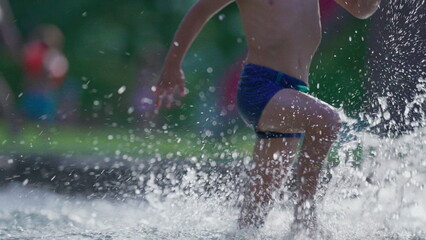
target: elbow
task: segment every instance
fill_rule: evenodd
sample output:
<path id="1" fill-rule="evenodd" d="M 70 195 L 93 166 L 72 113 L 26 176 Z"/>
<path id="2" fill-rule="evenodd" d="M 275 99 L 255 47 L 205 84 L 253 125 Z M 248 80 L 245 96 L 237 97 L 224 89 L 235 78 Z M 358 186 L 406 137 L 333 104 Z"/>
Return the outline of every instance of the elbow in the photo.
<path id="1" fill-rule="evenodd" d="M 363 20 L 367 19 L 373 15 L 371 12 L 371 14 L 359 13 L 352 13 L 353 16 L 359 19 Z"/>
<path id="2" fill-rule="evenodd" d="M 360 19 L 367 19 L 373 15 L 379 8 L 379 5 L 380 1 L 376 1 L 372 2 L 366 2 L 368 3 L 360 7 L 354 16 Z"/>
<path id="3" fill-rule="evenodd" d="M 370 8 L 366 9 L 362 9 L 364 10 L 359 9 L 352 11 L 351 12 L 352 15 L 357 18 L 362 20 L 370 18 L 377 10 L 379 8 Z"/>
<path id="4" fill-rule="evenodd" d="M 359 19 L 367 19 L 373 15 L 379 8 L 380 0 L 376 0 L 372 1 L 364 1 L 362 2 L 358 1 L 357 3 L 351 4 L 348 8 L 349 12 L 355 17 Z"/>

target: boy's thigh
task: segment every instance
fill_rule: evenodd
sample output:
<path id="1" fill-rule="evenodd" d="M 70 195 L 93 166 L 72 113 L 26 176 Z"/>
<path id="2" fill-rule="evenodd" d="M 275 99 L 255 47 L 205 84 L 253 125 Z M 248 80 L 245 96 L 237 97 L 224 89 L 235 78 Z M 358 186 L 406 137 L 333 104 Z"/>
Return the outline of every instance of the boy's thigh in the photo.
<path id="1" fill-rule="evenodd" d="M 258 130 L 263 131 L 275 131 L 285 133 L 290 133 L 305 132 L 308 128 L 322 125 L 336 118 L 337 114 L 335 109 L 328 104 L 307 94 L 291 89 L 284 89 L 275 94 L 274 96 L 268 103 L 263 111 L 258 124 Z"/>

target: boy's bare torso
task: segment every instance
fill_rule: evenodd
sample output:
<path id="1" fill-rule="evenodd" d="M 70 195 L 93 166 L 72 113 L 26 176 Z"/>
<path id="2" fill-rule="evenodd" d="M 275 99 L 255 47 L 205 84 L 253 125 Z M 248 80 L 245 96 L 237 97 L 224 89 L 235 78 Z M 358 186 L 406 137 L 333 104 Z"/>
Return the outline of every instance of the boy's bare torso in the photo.
<path id="1" fill-rule="evenodd" d="M 165 105 L 170 107 L 173 101 L 176 88 L 181 96 L 185 96 L 185 77 L 182 68 L 182 63 L 187 51 L 208 20 L 225 7 L 235 1 L 239 7 L 248 46 L 248 53 L 247 62 L 271 68 L 308 82 L 310 64 L 321 40 L 321 28 L 319 8 L 319 0 L 198 0 L 185 16 L 176 32 L 171 46 L 167 54 L 156 89 L 157 99 L 156 104 L 159 108 L 166 99 Z M 364 19 L 368 18 L 379 8 L 380 0 L 334 0 L 341 6 L 357 18 Z"/>
<path id="2" fill-rule="evenodd" d="M 262 65 L 298 78 L 306 82 L 308 81 L 309 69 L 312 58 L 316 51 L 321 40 L 321 27 L 319 9 L 319 0 L 237 0 L 247 41 L 248 49 L 247 63 Z"/>

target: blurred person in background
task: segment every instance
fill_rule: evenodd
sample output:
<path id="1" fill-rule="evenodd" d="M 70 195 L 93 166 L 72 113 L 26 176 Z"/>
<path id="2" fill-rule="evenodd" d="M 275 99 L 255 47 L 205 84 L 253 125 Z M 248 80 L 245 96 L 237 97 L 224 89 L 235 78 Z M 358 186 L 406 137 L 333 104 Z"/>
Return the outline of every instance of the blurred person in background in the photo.
<path id="1" fill-rule="evenodd" d="M 0 117 L 4 117 L 7 123 L 7 125 L 10 136 L 15 137 L 19 135 L 21 123 L 21 120 L 18 112 L 15 105 L 15 98 L 13 93 L 6 81 L 1 75 L 0 77 Z"/>
<path id="2" fill-rule="evenodd" d="M 10 8 L 9 2 L 6 0 L 0 0 L 0 38 L 6 47 L 8 53 L 12 56 L 14 61 L 19 62 L 21 58 L 22 43 L 20 34 L 14 23 L 14 17 L 12 12 Z"/>
<path id="3" fill-rule="evenodd" d="M 244 65 L 244 60 L 247 54 L 243 54 L 237 58 L 232 65 L 231 64 L 220 79 L 219 79 L 217 87 L 219 92 L 219 102 L 218 106 L 219 116 L 219 121 L 218 126 L 215 130 L 221 134 L 233 134 L 232 130 L 235 126 L 236 123 L 239 118 L 238 112 L 236 104 L 236 99 L 239 79 Z"/>
<path id="4" fill-rule="evenodd" d="M 25 45 L 23 53 L 23 60 L 25 79 L 24 94 L 23 99 L 26 114 L 28 118 L 48 123 L 52 123 L 56 119 L 57 103 L 57 95 L 59 87 L 61 86 L 68 72 L 68 61 L 62 51 L 64 41 L 64 37 L 60 29 L 53 25 L 43 25 L 38 27 L 32 34 L 28 43 Z"/>
<path id="5" fill-rule="evenodd" d="M 58 107 L 56 115 L 57 115 L 57 120 L 61 122 L 61 124 L 76 125 L 80 122 L 80 113 L 79 109 L 81 102 L 82 89 L 80 81 L 74 77 L 68 76 L 64 81 L 62 85 L 58 91 L 59 97 L 58 95 L 57 101 Z"/>
<path id="6" fill-rule="evenodd" d="M 13 16 L 9 4 L 7 0 L 0 0 L 0 43 L 6 47 L 6 49 L 15 62 L 20 62 L 21 51 L 21 41 L 20 35 L 16 27 L 13 22 Z M 0 74 L 0 113 L 6 120 L 8 127 L 9 132 L 11 136 L 17 136 L 20 131 L 21 119 L 17 110 L 15 102 L 15 95 L 9 86 L 6 80 Z"/>

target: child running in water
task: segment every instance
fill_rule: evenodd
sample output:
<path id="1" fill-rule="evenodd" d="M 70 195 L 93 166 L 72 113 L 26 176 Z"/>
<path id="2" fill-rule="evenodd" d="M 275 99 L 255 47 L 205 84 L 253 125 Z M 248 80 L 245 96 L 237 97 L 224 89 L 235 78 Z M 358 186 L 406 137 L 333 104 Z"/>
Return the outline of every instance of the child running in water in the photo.
<path id="1" fill-rule="evenodd" d="M 299 179 L 298 198 L 295 204 L 293 230 L 315 232 L 317 223 L 314 198 L 321 168 L 332 144 L 336 140 L 341 124 L 335 109 L 326 103 L 307 94 L 310 63 L 321 40 L 321 30 L 318 0 L 199 0 L 188 12 L 181 23 L 175 35 L 167 56 L 156 90 L 158 107 L 164 104 L 170 108 L 176 89 L 183 97 L 185 79 L 181 64 L 190 45 L 208 20 L 216 13 L 231 3 L 235 1 L 239 8 L 248 47 L 248 54 L 238 87 L 237 105 L 243 118 L 256 132 L 257 138 L 253 153 L 254 168 L 250 171 L 250 183 L 242 207 L 238 223 L 240 228 L 258 228 L 262 226 L 273 200 L 271 194 L 279 187 L 287 173 L 287 169 L 295 159 L 301 137 L 304 136 L 298 159 L 297 175 Z M 365 19 L 372 15 L 379 7 L 380 0 L 336 0 L 336 2 L 357 18 Z"/>

